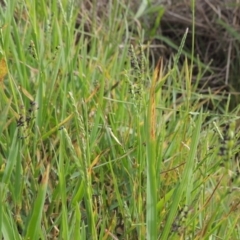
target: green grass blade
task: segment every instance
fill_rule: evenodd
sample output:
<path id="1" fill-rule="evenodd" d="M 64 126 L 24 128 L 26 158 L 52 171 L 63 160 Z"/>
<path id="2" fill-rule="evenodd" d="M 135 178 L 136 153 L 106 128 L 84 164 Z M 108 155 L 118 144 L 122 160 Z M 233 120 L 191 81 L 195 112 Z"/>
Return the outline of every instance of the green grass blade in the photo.
<path id="1" fill-rule="evenodd" d="M 6 167 L 4 171 L 4 173 L 2 181 L 4 184 L 8 185 L 10 181 L 11 175 L 12 173 L 18 157 L 19 151 L 18 153 L 19 143 L 17 142 L 18 138 L 18 130 L 16 130 L 14 134 L 12 143 L 9 151 L 9 155 Z"/>
<path id="2" fill-rule="evenodd" d="M 1 221 L 1 231 L 3 239 L 12 239 L 17 240 L 21 239 L 20 235 L 19 234 L 14 220 L 9 212 L 5 212 L 4 208 L 2 207 L 1 208 L 1 216 L 2 214 Z M 2 203 L 0 204 L 2 205 Z"/>
<path id="3" fill-rule="evenodd" d="M 197 153 L 197 147 L 199 142 L 199 138 L 202 122 L 202 112 L 198 115 L 198 120 L 197 120 L 195 129 L 192 136 L 192 141 L 191 141 L 189 157 L 188 158 L 185 166 L 184 171 L 182 174 L 182 179 L 178 186 L 177 186 L 172 198 L 173 200 L 168 217 L 168 218 L 165 225 L 164 230 L 161 236 L 161 240 L 165 240 L 169 239 L 169 234 L 171 231 L 171 227 L 172 225 L 177 212 L 177 209 L 183 193 L 185 192 L 186 194 L 186 200 L 188 204 L 190 200 L 190 196 L 192 188 L 192 183 L 191 176 L 192 178 L 193 169 L 195 165 L 195 157 Z"/>
<path id="4" fill-rule="evenodd" d="M 25 239 L 38 239 L 41 229 L 41 224 L 42 216 L 44 209 L 44 205 L 48 183 L 49 173 L 50 169 L 50 165 L 48 165 L 46 169 L 39 187 L 39 190 L 35 201 L 33 207 L 33 211 L 27 227 L 27 229 Z"/>

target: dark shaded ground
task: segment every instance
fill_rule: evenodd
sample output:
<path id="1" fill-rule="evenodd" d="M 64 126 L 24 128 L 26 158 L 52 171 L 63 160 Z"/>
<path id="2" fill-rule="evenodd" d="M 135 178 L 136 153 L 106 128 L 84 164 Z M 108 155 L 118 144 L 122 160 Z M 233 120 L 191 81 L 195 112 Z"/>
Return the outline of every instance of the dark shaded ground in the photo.
<path id="1" fill-rule="evenodd" d="M 199 82 L 199 91 L 206 92 L 211 89 L 213 93 L 233 92 L 233 103 L 237 100 L 238 96 L 237 92 L 240 91 L 240 83 L 239 79 L 240 73 L 240 59 L 239 55 L 240 47 L 240 6 L 237 0 L 211 0 L 196 1 L 195 12 L 195 32 L 194 55 L 195 59 L 199 59 L 205 66 L 209 66 L 209 68 Z M 154 62 L 157 62 L 158 56 L 163 56 L 168 61 L 176 51 L 168 42 L 175 44 L 176 48 L 180 46 L 181 41 L 186 30 L 188 27 L 189 30 L 184 47 L 184 50 L 190 53 L 192 49 L 192 33 L 193 11 L 191 5 L 191 0 L 172 0 L 161 3 L 165 9 L 165 11 L 155 35 L 152 35 L 152 29 L 160 12 L 148 13 L 148 9 L 153 9 L 153 5 L 157 8 L 160 6 L 158 2 L 154 3 L 146 8 L 146 14 L 143 14 L 137 22 L 146 31 L 146 40 L 158 45 L 165 46 L 153 49 Z M 101 25 L 102 21 L 110 16 L 112 9 L 111 1 L 105 0 L 98 1 L 90 0 L 88 1 L 83 1 L 76 26 L 77 29 L 81 24 L 81 19 L 85 19 L 84 24 L 84 32 L 91 32 L 93 28 Z M 134 14 L 140 6 L 138 1 L 132 1 L 130 8 Z M 196 81 L 199 70 L 197 64 L 195 64 L 194 71 L 193 82 Z M 135 15 L 129 13 L 129 22 L 136 22 L 132 17 Z M 134 23 L 130 28 L 134 34 Z M 129 4 L 124 5 L 124 0 L 122 6 L 129 6 Z M 163 40 L 163 38 L 170 41 Z"/>

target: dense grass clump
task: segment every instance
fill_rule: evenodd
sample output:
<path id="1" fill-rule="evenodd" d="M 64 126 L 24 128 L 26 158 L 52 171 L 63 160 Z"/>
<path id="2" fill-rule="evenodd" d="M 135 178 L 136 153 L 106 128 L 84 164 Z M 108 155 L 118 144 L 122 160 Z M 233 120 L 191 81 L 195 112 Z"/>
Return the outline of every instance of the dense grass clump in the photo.
<path id="1" fill-rule="evenodd" d="M 200 94 L 197 89 L 197 83 L 192 81 L 193 61 L 185 56 L 182 51 L 188 32 L 184 34 L 176 55 L 167 63 L 161 58 L 156 61 L 156 66 L 149 65 L 150 44 L 145 42 L 144 31 L 139 23 L 133 32 L 132 28 L 139 18 L 122 1 L 111 1 L 111 8 L 108 15 L 102 18 L 102 22 L 91 26 L 91 32 L 84 32 L 84 25 L 89 19 L 82 17 L 76 26 L 79 9 L 76 1 L 22 1 L 12 0 L 0 11 L 1 56 L 0 67 L 1 94 L 0 147 L 0 239 L 164 239 L 240 239 L 239 218 L 239 206 L 238 109 L 229 112 L 229 97 L 225 98 L 226 105 L 217 106 L 221 98 L 210 92 Z M 210 102 L 218 108 L 217 112 L 210 111 L 205 105 Z M 145 10 L 144 3 L 137 14 Z M 93 24 L 99 18 L 93 15 Z"/>

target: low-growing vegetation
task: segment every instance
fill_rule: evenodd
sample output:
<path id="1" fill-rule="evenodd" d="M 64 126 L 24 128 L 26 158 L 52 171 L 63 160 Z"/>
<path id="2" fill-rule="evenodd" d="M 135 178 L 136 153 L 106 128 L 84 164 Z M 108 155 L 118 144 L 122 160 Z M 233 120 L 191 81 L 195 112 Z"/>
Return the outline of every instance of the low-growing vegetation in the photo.
<path id="1" fill-rule="evenodd" d="M 221 87 L 212 89 L 199 83 L 206 72 L 211 71 L 211 66 L 196 58 L 194 46 L 195 20 L 193 0 L 192 28 L 185 29 L 175 53 L 165 57 L 156 57 L 152 50 L 157 47 L 153 39 L 157 36 L 156 24 L 160 24 L 164 6 L 155 7 L 144 1 L 136 8 L 129 7 L 126 1 L 109 1 L 108 14 L 93 14 L 88 8 L 98 9 L 98 1 L 89 1 L 84 9 L 79 1 L 23 1 L 13 0 L 3 4 L 0 13 L 0 92 L 0 135 L 0 239 L 12 240 L 29 239 L 162 239 L 240 239 L 239 157 L 238 130 L 238 102 L 233 102 L 231 91 L 225 92 Z M 160 14 L 151 30 L 152 36 L 146 36 L 147 31 L 141 23 L 151 15 Z M 184 49 L 185 43 L 191 37 L 192 49 Z"/>

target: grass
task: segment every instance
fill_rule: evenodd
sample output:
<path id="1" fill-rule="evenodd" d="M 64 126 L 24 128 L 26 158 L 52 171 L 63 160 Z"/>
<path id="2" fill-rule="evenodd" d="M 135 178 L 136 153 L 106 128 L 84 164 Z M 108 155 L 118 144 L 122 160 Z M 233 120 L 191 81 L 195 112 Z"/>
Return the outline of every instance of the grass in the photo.
<path id="1" fill-rule="evenodd" d="M 183 53 L 181 45 L 173 63 L 167 64 L 161 59 L 153 69 L 148 60 L 148 49 L 145 44 L 141 44 L 144 37 L 144 30 L 139 28 L 135 34 L 129 31 L 135 23 L 130 20 L 131 12 L 123 3 L 112 1 L 112 11 L 108 19 L 97 25 L 97 19 L 91 33 L 83 33 L 84 18 L 78 30 L 74 28 L 78 11 L 75 1 L 39 2 L 12 0 L 1 14 L 1 63 L 0 140 L 0 194 L 1 198 L 0 211 L 0 239 L 188 239 L 240 239 L 239 212 L 239 171 L 237 126 L 238 122 L 238 108 L 230 112 L 228 98 L 224 106 L 218 105 L 219 97 L 211 93 L 199 94 L 196 86 L 191 85 L 192 65 L 196 63 L 188 58 L 191 54 L 186 55 L 185 61 L 181 67 L 177 61 Z M 210 102 L 216 106 L 216 112 L 210 112 L 205 106 Z M 8 74 L 4 74 L 4 60 L 7 64 Z M 147 5 L 143 4 L 140 10 L 141 15 Z M 76 44 L 77 31 L 81 34 Z M 130 44 L 130 37 L 136 44 Z M 202 65 L 202 73 L 207 67 Z"/>

